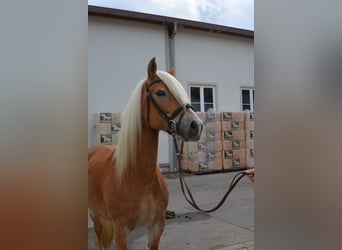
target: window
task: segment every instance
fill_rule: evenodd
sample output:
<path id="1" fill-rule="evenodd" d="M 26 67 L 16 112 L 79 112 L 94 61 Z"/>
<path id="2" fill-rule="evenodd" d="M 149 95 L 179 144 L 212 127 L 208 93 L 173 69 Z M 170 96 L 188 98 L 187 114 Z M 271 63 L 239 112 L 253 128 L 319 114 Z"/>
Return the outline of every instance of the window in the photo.
<path id="1" fill-rule="evenodd" d="M 194 111 L 205 112 L 211 109 L 215 110 L 216 108 L 215 101 L 216 103 L 215 96 L 215 86 L 199 86 L 191 85 L 190 88 L 190 98 L 191 104 L 194 110 Z"/>
<path id="2" fill-rule="evenodd" d="M 247 110 L 254 112 L 254 89 L 252 88 L 242 88 L 241 91 L 242 98 L 241 96 L 242 104 L 242 111 Z"/>

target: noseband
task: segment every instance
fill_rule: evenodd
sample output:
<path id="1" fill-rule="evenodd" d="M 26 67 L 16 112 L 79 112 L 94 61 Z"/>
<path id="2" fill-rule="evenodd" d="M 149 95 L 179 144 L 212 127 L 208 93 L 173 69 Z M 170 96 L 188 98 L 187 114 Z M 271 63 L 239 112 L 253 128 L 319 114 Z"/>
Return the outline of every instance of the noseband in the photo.
<path id="1" fill-rule="evenodd" d="M 174 135 L 176 133 L 177 129 L 177 123 L 174 119 L 182 112 L 183 112 L 181 116 L 178 120 L 178 124 L 180 122 L 183 117 L 184 113 L 185 110 L 189 109 L 193 109 L 191 105 L 189 104 L 181 105 L 169 116 L 164 112 L 155 100 L 152 95 L 150 89 L 151 86 L 162 81 L 161 79 L 156 79 L 158 80 L 153 81 L 149 84 L 146 80 L 145 87 L 147 98 L 147 117 L 149 125 L 150 123 L 150 101 L 159 113 L 163 119 L 167 122 L 168 126 L 168 130 L 167 131 L 170 135 Z"/>

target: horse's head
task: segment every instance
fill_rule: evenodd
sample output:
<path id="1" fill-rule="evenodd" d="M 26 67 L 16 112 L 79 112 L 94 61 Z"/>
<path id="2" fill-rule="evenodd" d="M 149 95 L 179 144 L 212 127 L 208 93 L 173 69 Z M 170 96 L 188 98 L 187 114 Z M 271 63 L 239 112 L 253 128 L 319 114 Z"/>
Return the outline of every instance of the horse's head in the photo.
<path id="1" fill-rule="evenodd" d="M 175 133 L 182 137 L 186 141 L 198 141 L 200 137 L 203 128 L 203 124 L 191 107 L 188 96 L 180 83 L 172 75 L 175 69 L 171 69 L 169 72 L 157 71 L 157 65 L 154 58 L 148 63 L 148 77 L 142 89 L 142 101 L 141 106 L 143 123 L 152 128 L 158 130 L 163 130 L 171 134 Z"/>

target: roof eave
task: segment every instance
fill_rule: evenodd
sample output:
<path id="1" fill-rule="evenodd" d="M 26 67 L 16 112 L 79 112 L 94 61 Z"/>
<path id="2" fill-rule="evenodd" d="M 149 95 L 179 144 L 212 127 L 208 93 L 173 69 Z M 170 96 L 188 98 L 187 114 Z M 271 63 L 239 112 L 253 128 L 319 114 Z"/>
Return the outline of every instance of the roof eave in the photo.
<path id="1" fill-rule="evenodd" d="M 110 18 L 115 18 L 128 20 L 155 24 L 168 25 L 176 23 L 182 27 L 199 30 L 210 32 L 226 34 L 255 39 L 254 38 L 254 31 L 236 28 L 226 26 L 207 23 L 177 18 L 170 17 L 144 13 L 124 10 L 88 5 L 88 15 L 93 16 L 98 16 Z"/>

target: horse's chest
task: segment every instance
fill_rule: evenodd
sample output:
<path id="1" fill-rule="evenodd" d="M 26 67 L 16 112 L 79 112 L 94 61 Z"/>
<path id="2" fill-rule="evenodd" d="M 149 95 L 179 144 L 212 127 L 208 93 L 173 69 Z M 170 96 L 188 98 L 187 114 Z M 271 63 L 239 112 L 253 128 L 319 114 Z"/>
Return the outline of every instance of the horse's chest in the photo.
<path id="1" fill-rule="evenodd" d="M 151 197 L 145 196 L 147 197 L 142 197 L 142 199 L 135 204 L 134 215 L 136 224 L 135 227 L 146 226 L 151 226 L 156 217 L 158 217 L 161 210 L 158 206 L 157 204 L 152 197 Z"/>

